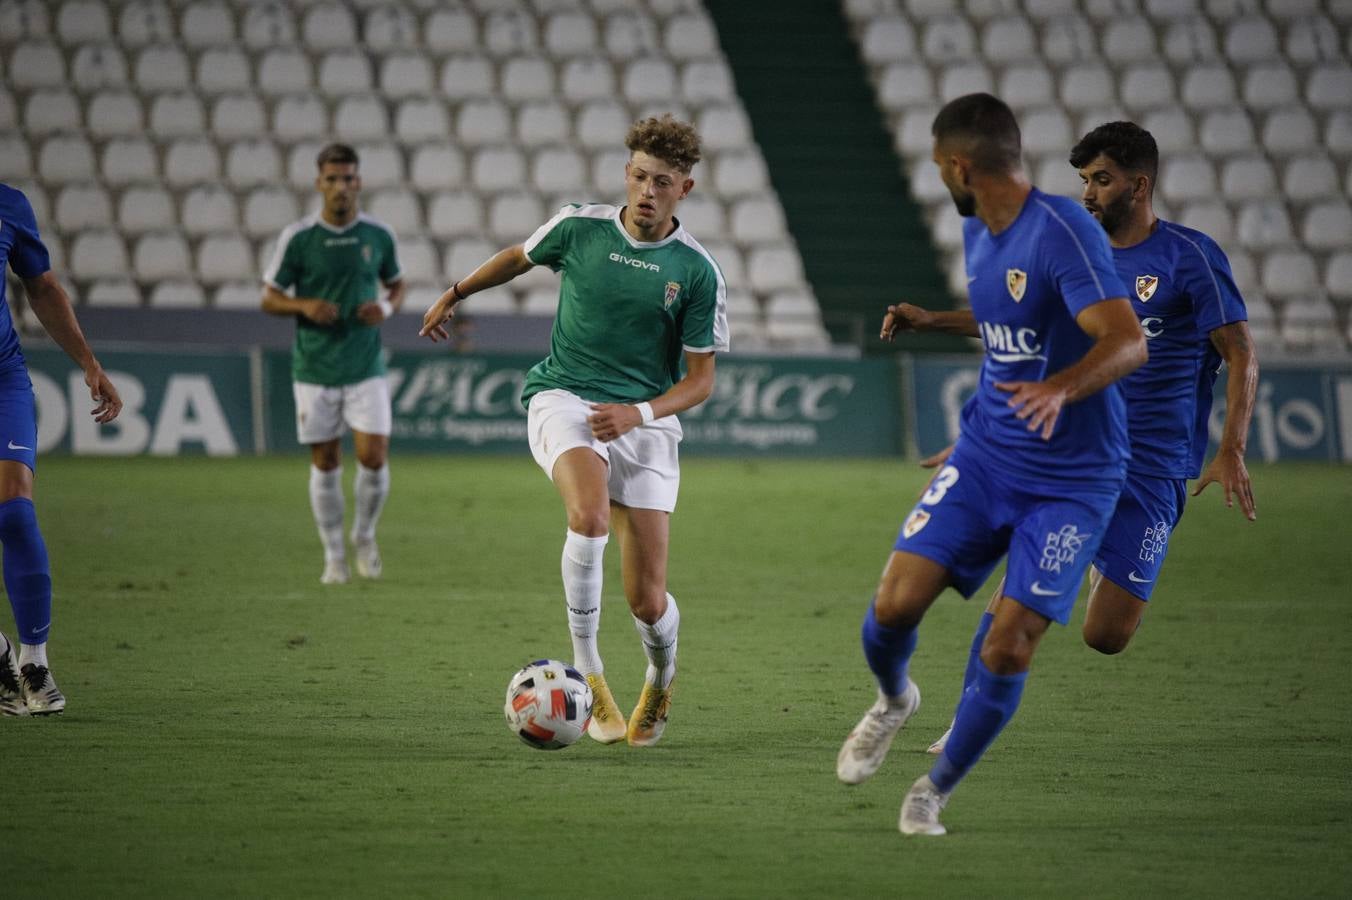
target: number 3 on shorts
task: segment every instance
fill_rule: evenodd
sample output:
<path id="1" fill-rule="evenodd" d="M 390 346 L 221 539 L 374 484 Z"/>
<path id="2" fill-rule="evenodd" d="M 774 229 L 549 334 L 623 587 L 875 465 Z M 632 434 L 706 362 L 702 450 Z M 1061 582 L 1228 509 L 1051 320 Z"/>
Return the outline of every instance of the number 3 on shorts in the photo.
<path id="1" fill-rule="evenodd" d="M 949 465 L 944 467 L 933 479 L 928 489 L 920 500 L 923 505 L 934 505 L 940 502 L 952 486 L 956 483 L 960 476 L 959 471 L 953 466 Z"/>

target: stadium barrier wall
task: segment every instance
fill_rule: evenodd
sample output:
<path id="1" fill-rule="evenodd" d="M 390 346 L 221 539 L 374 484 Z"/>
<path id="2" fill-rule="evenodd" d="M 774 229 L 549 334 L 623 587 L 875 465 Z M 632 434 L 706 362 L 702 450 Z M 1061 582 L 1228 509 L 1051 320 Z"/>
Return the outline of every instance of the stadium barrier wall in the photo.
<path id="1" fill-rule="evenodd" d="M 100 359 L 124 397 L 124 413 L 110 426 L 98 426 L 84 414 L 91 406 L 81 373 L 61 352 L 43 348 L 26 351 L 37 398 L 40 453 L 71 453 L 79 455 L 227 455 L 297 451 L 289 353 L 255 348 L 248 351 L 167 352 L 147 349 L 100 350 Z M 680 416 L 685 430 L 684 452 L 696 455 L 747 456 L 876 456 L 902 453 L 899 373 L 894 359 L 825 359 L 736 357 L 719 360 L 716 393 L 705 404 Z M 538 355 L 434 353 L 395 350 L 388 356 L 394 417 L 393 445 L 398 452 L 443 453 L 524 453 L 526 446 L 526 416 L 518 400 L 527 369 L 540 359 Z"/>
<path id="2" fill-rule="evenodd" d="M 1262 366 L 1256 404 L 1248 440 L 1248 458 L 1270 462 L 1294 460 L 1352 462 L 1352 366 L 1283 366 Z M 912 357 L 901 361 L 906 371 L 905 407 L 910 420 L 907 452 L 930 455 L 951 443 L 957 437 L 961 406 L 976 388 L 979 368 L 973 357 Z M 1208 425 L 1212 451 L 1223 434 L 1226 373 L 1224 369 L 1215 383 L 1213 408 Z"/>

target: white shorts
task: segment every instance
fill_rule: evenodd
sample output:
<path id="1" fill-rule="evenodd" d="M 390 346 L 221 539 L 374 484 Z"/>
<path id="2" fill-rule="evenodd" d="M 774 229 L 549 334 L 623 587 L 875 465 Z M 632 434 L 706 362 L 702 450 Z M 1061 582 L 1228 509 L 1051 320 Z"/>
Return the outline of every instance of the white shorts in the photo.
<path id="1" fill-rule="evenodd" d="M 295 400 L 298 442 L 307 445 L 328 442 L 342 436 L 344 423 L 353 431 L 369 434 L 388 436 L 392 430 L 391 396 L 387 379 L 383 376 L 376 376 L 354 384 L 338 386 L 326 386 L 300 382 L 293 383 L 293 394 Z"/>
<path id="2" fill-rule="evenodd" d="M 587 419 L 591 412 L 591 403 L 567 391 L 555 389 L 538 393 L 530 399 L 528 410 L 528 437 L 533 458 L 551 479 L 554 466 L 564 452 L 579 447 L 589 447 L 608 463 L 608 489 L 611 500 L 624 506 L 670 512 L 675 508 L 679 485 L 678 445 L 684 433 L 676 416 L 667 416 L 635 428 L 610 442 L 602 442 L 593 436 Z"/>

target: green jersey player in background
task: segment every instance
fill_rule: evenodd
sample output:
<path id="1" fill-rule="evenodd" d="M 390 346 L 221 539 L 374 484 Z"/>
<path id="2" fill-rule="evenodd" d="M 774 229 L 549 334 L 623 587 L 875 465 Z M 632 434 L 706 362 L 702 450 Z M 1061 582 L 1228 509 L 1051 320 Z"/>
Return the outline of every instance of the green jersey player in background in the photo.
<path id="1" fill-rule="evenodd" d="M 679 487 L 678 445 L 683 433 L 676 415 L 708 399 L 715 383 L 715 352 L 729 350 L 725 281 L 711 256 L 687 233 L 673 213 L 695 185 L 690 172 L 701 156 L 696 130 L 668 115 L 635 122 L 625 138 L 631 155 L 625 167 L 626 205 L 566 206 L 522 244 L 503 249 L 444 293 L 427 311 L 420 334 L 435 341 L 449 336 L 444 326 L 464 298 L 512 279 L 541 264 L 561 273 L 560 297 L 548 357 L 529 371 L 523 392 L 532 454 L 560 492 L 568 519 L 561 567 L 576 668 L 588 678 L 595 700 L 589 734 L 600 742 L 650 746 L 659 740 L 666 725 L 675 673 L 679 610 L 667 587 L 669 522 Z M 602 556 L 613 524 L 620 546 L 624 589 L 649 664 L 634 714 L 626 720 L 605 681 L 597 640 L 602 584 Z"/>
<path id="2" fill-rule="evenodd" d="M 263 311 L 296 319 L 292 370 L 299 442 L 311 447 L 310 500 L 326 558 L 321 583 L 344 583 L 350 580 L 344 538 L 344 497 L 341 482 L 341 437 L 344 424 L 352 430 L 358 463 L 353 490 L 356 509 L 351 533 L 358 575 L 379 578 L 382 567 L 374 530 L 389 490 L 388 450 L 393 415 L 379 328 L 402 304 L 404 291 L 392 230 L 358 210 L 357 197 L 361 184 L 356 151 L 344 144 L 330 144 L 318 154 L 316 188 L 324 198 L 321 211 L 284 228 L 264 278 Z M 382 283 L 388 294 L 379 297 Z"/>

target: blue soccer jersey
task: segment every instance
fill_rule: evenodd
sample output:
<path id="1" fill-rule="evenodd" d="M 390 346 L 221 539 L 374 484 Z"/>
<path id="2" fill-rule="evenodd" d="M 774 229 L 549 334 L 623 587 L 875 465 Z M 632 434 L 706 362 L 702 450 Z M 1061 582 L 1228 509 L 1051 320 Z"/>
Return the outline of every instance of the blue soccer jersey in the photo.
<path id="1" fill-rule="evenodd" d="M 968 218 L 964 224 L 966 270 L 971 306 L 982 335 L 985 352 L 978 389 L 962 410 L 962 434 L 999 466 L 1036 482 L 1111 479 L 1120 483 L 1129 454 L 1125 407 L 1120 389 L 1115 384 L 1062 409 L 1050 441 L 1031 431 L 1008 404 L 1010 394 L 995 387 L 998 382 L 1041 381 L 1081 360 L 1094 342 L 1075 322 L 1081 310 L 1106 299 L 1128 296 L 1113 265 L 1110 245 L 1101 226 L 1078 203 L 1066 198 L 1050 196 L 1034 188 L 1014 222 L 997 236 L 978 218 Z"/>
<path id="2" fill-rule="evenodd" d="M 49 254 L 39 235 L 34 212 L 28 200 L 22 192 L 0 183 L 0 271 L 6 264 L 21 278 L 34 278 L 50 270 Z M 6 296 L 5 278 L 0 278 L 0 368 L 24 364 L 18 336 L 15 330 Z"/>
<path id="3" fill-rule="evenodd" d="M 1138 245 L 1113 250 L 1116 272 L 1131 290 L 1129 296 L 1148 341 L 1149 361 L 1120 381 L 1128 408 L 1132 472 L 1176 479 L 1199 477 L 1208 441 L 1208 420 L 1221 358 L 1209 339 L 1212 330 L 1248 318 L 1225 255 L 1212 239 L 1199 231 L 1161 220 L 1153 233 Z"/>

